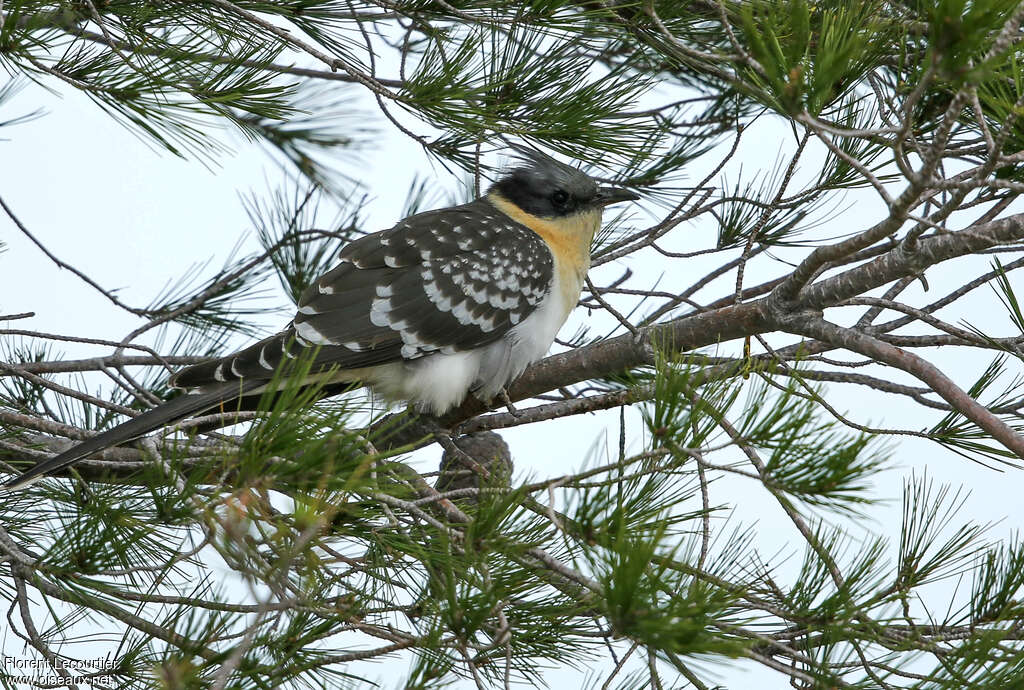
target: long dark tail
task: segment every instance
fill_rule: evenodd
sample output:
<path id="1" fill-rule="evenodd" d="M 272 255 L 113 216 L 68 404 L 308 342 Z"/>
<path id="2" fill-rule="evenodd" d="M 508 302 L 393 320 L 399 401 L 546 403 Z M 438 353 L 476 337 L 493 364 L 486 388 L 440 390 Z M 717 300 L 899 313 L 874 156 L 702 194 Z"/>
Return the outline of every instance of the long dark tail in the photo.
<path id="1" fill-rule="evenodd" d="M 14 490 L 24 487 L 44 475 L 58 471 L 73 464 L 94 452 L 119 445 L 140 437 L 162 427 L 216 407 L 222 403 L 233 401 L 263 385 L 267 381 L 236 381 L 207 392 L 185 395 L 159 406 L 113 428 L 100 433 L 50 459 L 43 460 L 21 474 L 0 484 L 0 490 Z"/>

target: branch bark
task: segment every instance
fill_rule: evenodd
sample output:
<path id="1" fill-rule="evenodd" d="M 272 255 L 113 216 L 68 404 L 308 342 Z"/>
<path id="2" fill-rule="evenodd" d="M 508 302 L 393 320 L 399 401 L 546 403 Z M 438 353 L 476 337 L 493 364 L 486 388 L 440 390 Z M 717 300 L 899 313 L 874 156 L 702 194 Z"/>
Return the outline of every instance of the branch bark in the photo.
<path id="1" fill-rule="evenodd" d="M 793 316 L 788 322 L 788 331 L 827 342 L 839 347 L 861 354 L 909 373 L 925 383 L 950 404 L 1020 458 L 1024 460 L 1024 438 L 989 410 L 972 398 L 936 367 L 918 356 L 860 332 L 832 324 L 815 315 Z"/>

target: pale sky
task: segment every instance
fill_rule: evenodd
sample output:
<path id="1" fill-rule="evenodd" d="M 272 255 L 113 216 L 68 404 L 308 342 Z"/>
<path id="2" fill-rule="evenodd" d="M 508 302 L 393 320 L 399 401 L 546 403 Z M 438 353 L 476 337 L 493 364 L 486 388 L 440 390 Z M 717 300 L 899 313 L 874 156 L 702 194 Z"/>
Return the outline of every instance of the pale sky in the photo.
<path id="1" fill-rule="evenodd" d="M 43 106 L 49 112 L 39 120 L 0 131 L 0 195 L 49 249 L 133 305 L 143 306 L 194 263 L 213 259 L 207 276 L 224 262 L 241 235 L 246 235 L 243 252 L 258 249 L 239 195 L 279 181 L 281 172 L 262 150 L 232 133 L 234 155 L 220 157 L 213 168 L 176 158 L 142 141 L 78 93 L 64 93 L 62 98 L 31 85 L 9 103 L 0 105 L 0 121 Z M 4 326 L 117 340 L 140 323 L 68 272 L 60 270 L 22 236 L 6 217 L 0 217 L 0 237 L 9 247 L 0 257 L 0 314 L 36 311 L 35 318 L 0 324 Z M 917 439 L 900 443 L 891 469 L 877 476 L 877 494 L 890 503 L 870 508 L 867 521 L 843 521 L 850 529 L 892 534 L 891 553 L 895 558 L 903 477 L 925 470 L 939 482 L 950 482 L 971 492 L 958 521 L 999 522 L 991 536 L 1005 536 L 1019 529 L 1024 519 L 1019 497 L 1020 473 L 995 473 Z M 615 445 L 617 410 L 505 431 L 520 478 L 553 476 L 582 465 L 592 448 L 600 448 L 606 437 Z M 460 182 L 439 166 L 432 167 L 416 143 L 388 130 L 378 150 L 364 152 L 357 174 L 364 175 L 371 194 L 368 231 L 394 224 L 416 171 L 436 176 L 437 183 L 454 190 Z M 789 556 L 779 572 L 798 567 L 804 544 L 792 540 L 792 528 L 768 495 L 741 479 L 729 478 L 715 484 L 713 498 L 735 505 L 730 524 L 757 524 L 757 545 L 764 558 Z M 828 398 L 860 422 L 919 429 L 935 421 L 917 408 L 889 397 L 885 407 L 854 387 L 833 385 Z M 781 146 L 793 148 L 785 129 L 764 122 L 764 136 L 747 138 L 740 163 L 749 171 L 775 160 Z M 788 688 L 784 679 L 759 667 L 728 662 L 704 667 L 717 669 L 728 687 Z M 983 288 L 970 297 L 972 322 L 1004 335 L 1012 331 L 990 290 Z M 820 230 L 828 236 L 858 230 L 875 209 L 869 196 L 846 199 L 856 210 Z M 602 285 L 629 265 L 636 275 L 658 275 L 667 265 L 647 256 L 603 268 L 591 277 Z M 372 664 L 363 669 L 393 688 L 408 670 L 407 663 Z M 952 351 L 926 356 L 948 370 L 969 366 L 979 371 L 985 362 L 966 359 Z M 701 275 L 719 259 L 672 265 L 689 275 L 667 275 L 664 285 Z M 715 229 L 704 225 L 685 230 L 688 249 L 711 245 Z M 546 677 L 553 686 L 576 687 L 584 675 L 565 668 Z M 418 469 L 433 471 L 441 453 L 436 446 L 417 454 Z M 70 358 L 102 353 L 107 349 L 68 344 L 57 348 Z M 271 278 L 266 306 L 287 306 L 287 300 Z M 569 337 L 587 316 L 579 309 L 560 335 Z M 20 640 L 6 639 L 0 652 L 22 654 Z M 629 228 L 649 223 L 649 214 L 636 210 Z M 702 295 L 709 297 L 727 290 L 732 277 Z M 641 448 L 640 424 L 633 425 L 632 449 Z M 770 276 L 754 274 L 747 276 L 748 286 Z M 717 159 L 710 154 L 696 166 L 708 166 Z M 703 169 L 688 175 L 694 183 L 703 176 Z M 283 324 L 288 318 L 282 314 L 267 322 Z M 957 378 L 965 388 L 974 379 Z M 804 249 L 786 256 L 803 256 Z"/>

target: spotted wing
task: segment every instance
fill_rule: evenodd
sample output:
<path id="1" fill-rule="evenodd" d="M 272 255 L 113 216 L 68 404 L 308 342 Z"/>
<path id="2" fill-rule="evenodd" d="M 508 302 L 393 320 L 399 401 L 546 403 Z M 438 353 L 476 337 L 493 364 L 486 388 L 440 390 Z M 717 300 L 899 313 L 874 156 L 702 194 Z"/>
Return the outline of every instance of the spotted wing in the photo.
<path id="1" fill-rule="evenodd" d="M 356 369 L 401 360 L 412 360 L 431 354 L 463 351 L 494 342 L 527 317 L 547 295 L 553 280 L 553 258 L 542 238 L 496 209 L 485 199 L 461 206 L 415 215 L 387 230 L 352 241 L 340 254 L 341 262 L 307 289 L 290 328 L 230 357 L 184 369 L 171 381 L 176 386 L 192 388 L 240 378 L 268 378 L 284 358 L 296 356 L 303 348 L 319 347 L 314 366 L 324 368 Z"/>

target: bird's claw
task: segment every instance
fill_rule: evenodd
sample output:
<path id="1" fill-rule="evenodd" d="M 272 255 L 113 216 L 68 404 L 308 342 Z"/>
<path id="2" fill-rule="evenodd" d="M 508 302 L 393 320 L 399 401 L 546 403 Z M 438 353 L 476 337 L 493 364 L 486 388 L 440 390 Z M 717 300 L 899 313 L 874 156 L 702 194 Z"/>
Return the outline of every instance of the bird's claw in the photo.
<path id="1" fill-rule="evenodd" d="M 523 413 L 516 408 L 510 398 L 506 389 L 502 388 L 499 393 L 498 396 L 510 414 L 514 417 L 519 418 Z"/>

